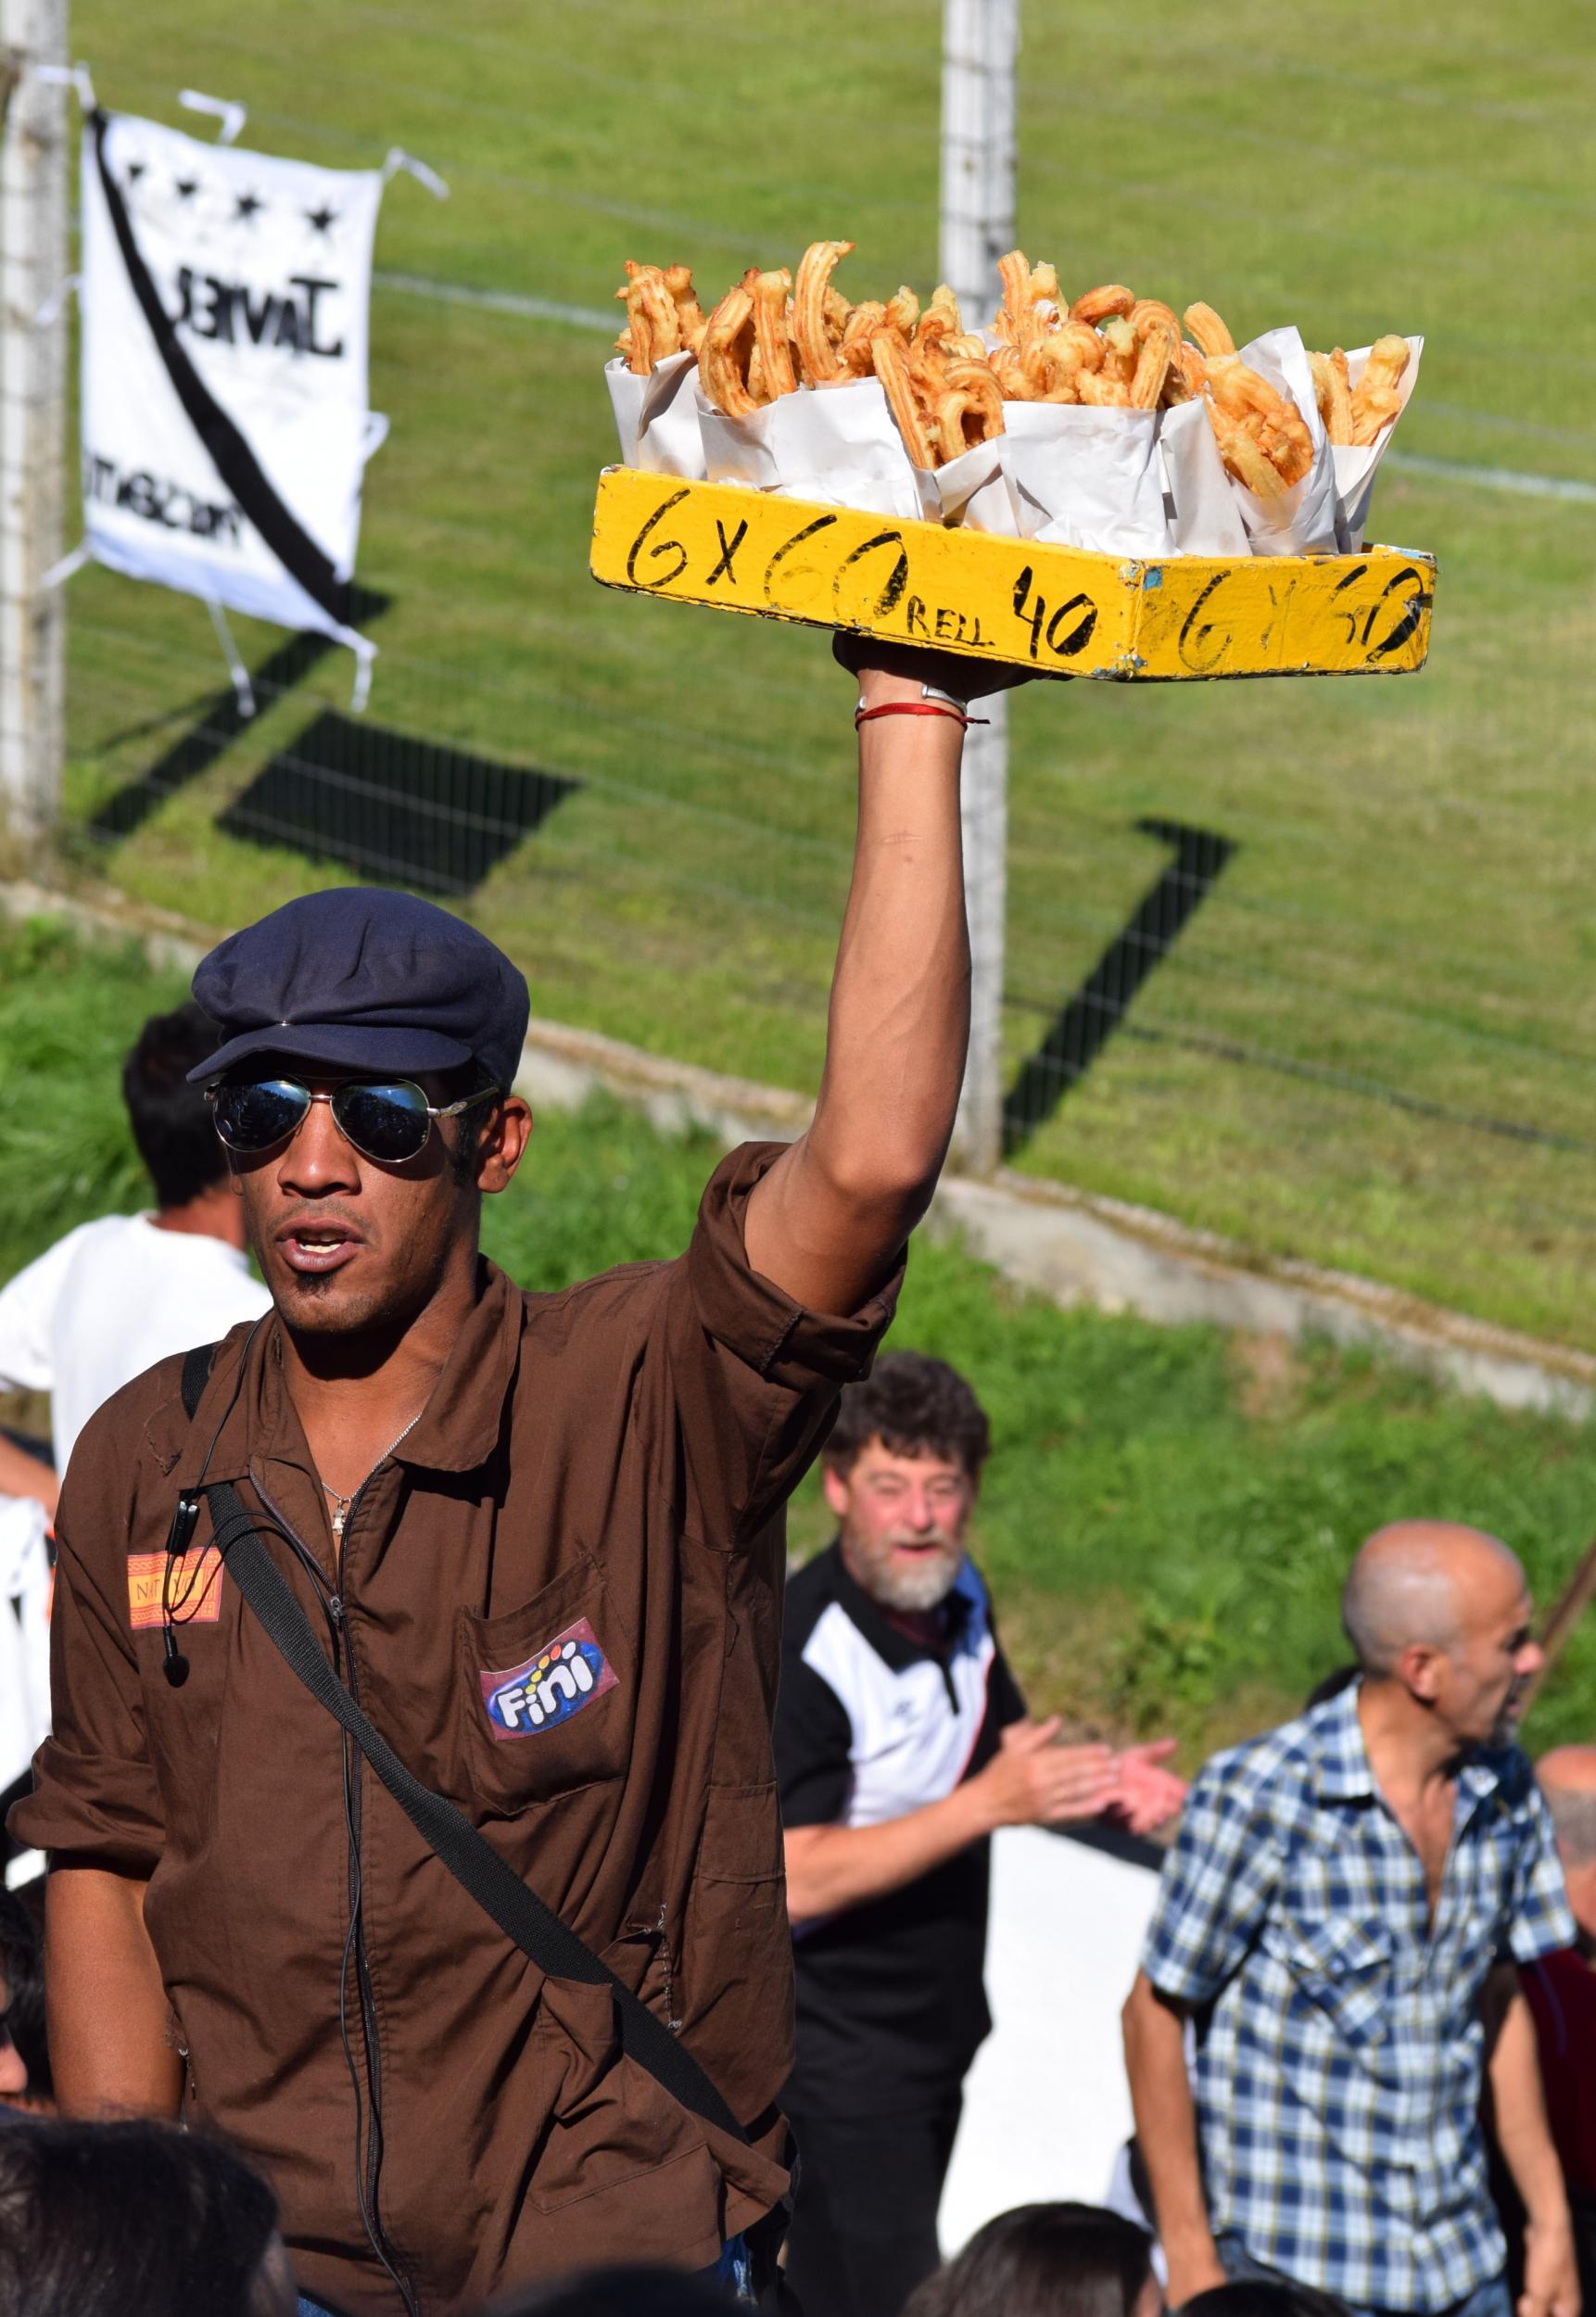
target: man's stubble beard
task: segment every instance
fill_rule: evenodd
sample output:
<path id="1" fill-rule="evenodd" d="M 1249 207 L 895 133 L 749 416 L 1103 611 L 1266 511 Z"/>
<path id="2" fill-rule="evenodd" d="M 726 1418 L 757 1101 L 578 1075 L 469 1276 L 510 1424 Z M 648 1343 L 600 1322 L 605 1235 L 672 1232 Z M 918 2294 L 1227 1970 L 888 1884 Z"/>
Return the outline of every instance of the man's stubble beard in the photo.
<path id="1" fill-rule="evenodd" d="M 954 1588 L 966 1556 L 963 1543 L 940 1540 L 935 1547 L 921 1548 L 923 1558 L 896 1568 L 892 1564 L 892 1547 L 871 1548 L 855 1537 L 844 1535 L 846 1554 L 863 1573 L 863 1589 L 881 1606 L 906 1614 L 922 1614 L 939 1606 Z"/>

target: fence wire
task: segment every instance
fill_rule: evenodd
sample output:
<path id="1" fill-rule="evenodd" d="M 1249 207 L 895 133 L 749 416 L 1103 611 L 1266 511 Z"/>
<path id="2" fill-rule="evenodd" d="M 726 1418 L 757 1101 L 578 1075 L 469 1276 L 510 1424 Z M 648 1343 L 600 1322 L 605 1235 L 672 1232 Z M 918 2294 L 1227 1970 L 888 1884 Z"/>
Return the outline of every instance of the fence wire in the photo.
<path id="1" fill-rule="evenodd" d="M 1567 593 L 1591 525 L 1579 499 L 1518 504 L 1482 490 L 1505 435 L 1549 490 L 1596 483 L 1592 318 L 1569 314 L 1536 368 L 1507 381 L 1481 313 L 1520 309 L 1565 274 L 1595 200 L 1587 120 L 1561 61 L 1494 50 L 1486 9 L 1449 31 L 1446 110 L 1417 31 L 1390 69 L 1347 74 L 1284 23 L 1254 52 L 1108 6 L 1028 10 L 1020 86 L 1021 235 L 1070 271 L 1211 297 L 1260 328 L 1293 296 L 1345 325 L 1435 329 L 1401 449 L 1417 469 L 1383 485 L 1393 531 L 1443 548 L 1435 664 L 1415 684 L 1171 687 L 1153 696 L 1043 686 L 1013 713 L 1005 1129 L 1010 1163 L 1120 1192 L 1259 1244 L 1339 1263 L 1579 1340 L 1596 1211 L 1596 999 L 1577 969 L 1596 945 L 1567 730 L 1596 690 Z M 669 12 L 615 0 L 603 23 L 548 5 L 464 0 L 447 13 L 264 0 L 245 25 L 217 0 L 79 1 L 71 35 L 106 103 L 187 126 L 174 93 L 193 82 L 250 106 L 245 142 L 354 167 L 402 144 L 450 180 L 444 207 L 399 181 L 386 197 L 373 302 L 374 399 L 394 429 L 367 478 L 359 618 L 381 651 L 370 710 L 350 714 L 348 661 L 324 641 L 237 623 L 258 712 L 242 715 L 199 605 L 91 569 L 71 582 L 67 855 L 130 895 L 220 930 L 310 886 L 365 878 L 411 885 L 470 914 L 526 967 L 538 1011 L 746 1078 L 812 1088 L 852 840 L 845 690 L 816 637 L 604 594 L 584 570 L 595 474 L 614 451 L 600 365 L 621 260 L 689 258 L 711 295 L 752 260 L 790 263 L 815 234 L 853 234 L 856 296 L 934 279 L 939 70 L 935 9 L 888 0 L 866 23 L 836 0 L 817 0 L 798 35 L 744 0 Z M 1526 153 L 1525 127 L 1558 127 L 1564 177 Z"/>

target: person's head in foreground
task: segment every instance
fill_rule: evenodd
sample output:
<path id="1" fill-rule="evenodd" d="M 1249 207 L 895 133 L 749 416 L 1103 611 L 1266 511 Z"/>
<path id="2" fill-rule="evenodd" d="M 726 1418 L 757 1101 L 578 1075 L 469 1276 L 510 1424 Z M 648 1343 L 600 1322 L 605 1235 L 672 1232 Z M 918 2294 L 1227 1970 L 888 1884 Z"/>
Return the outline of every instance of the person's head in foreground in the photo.
<path id="1" fill-rule="evenodd" d="M 1346 2303 L 1335 2295 L 1284 2279 L 1245 2277 L 1233 2279 L 1191 2297 L 1182 2307 L 1181 2317 L 1351 2317 Z"/>
<path id="2" fill-rule="evenodd" d="M 244 1204 L 248 1238 L 281 1317 L 299 1339 L 398 1336 L 450 1282 L 465 1285 L 475 1260 L 481 1196 L 509 1184 L 531 1130 L 528 1107 L 510 1093 L 530 1010 L 526 980 L 490 941 L 450 914 L 412 896 L 361 887 L 302 896 L 224 941 L 203 960 L 194 978 L 194 996 L 221 1032 L 221 1042 L 190 1072 L 204 1086 Z"/>
<path id="3" fill-rule="evenodd" d="M 227 1156 L 219 1146 L 204 1094 L 189 1078 L 216 1045 L 215 1027 L 197 1005 L 190 1003 L 146 1020 L 123 1064 L 122 1091 L 135 1146 L 154 1187 L 158 1209 L 164 1218 L 225 1200 L 228 1178 Z"/>
<path id="4" fill-rule="evenodd" d="M 0 1887 L 0 2106 L 45 2110 L 54 2099 L 47 2048 L 42 1937 L 26 1905 L 13 1891 Z"/>
<path id="5" fill-rule="evenodd" d="M 297 2302 L 272 2192 L 243 2160 L 214 2140 L 148 2121 L 97 2123 L 22 2121 L 0 2132 L 0 2317 L 295 2317 Z"/>
<path id="6" fill-rule="evenodd" d="M 662 2267 L 611 2266 L 524 2289 L 493 2304 L 488 2317 L 720 2317 L 736 2306 L 726 2290 L 712 2282 Z"/>
<path id="7" fill-rule="evenodd" d="M 1570 1905 L 1577 1927 L 1580 1945 L 1590 1958 L 1596 1959 L 1596 1744 L 1571 1744 L 1550 1751 L 1537 1764 L 1537 1777 L 1552 1815 Z"/>
<path id="8" fill-rule="evenodd" d="M 1067 2201 L 1022 2206 L 998 2216 L 977 2232 L 958 2255 L 917 2288 L 904 2308 L 903 2317 L 1159 2317 L 1163 2296 L 1151 2266 L 1152 2238 L 1119 2213 Z"/>
<path id="9" fill-rule="evenodd" d="M 1531 1602 L 1522 1566 L 1508 1547 L 1481 1530 L 1443 1521 L 1410 1520 L 1384 1526 L 1363 1543 L 1342 1594 L 1343 1623 L 1362 1671 L 1364 1690 L 1410 1727 L 1425 1726 L 1454 1753 L 1513 1743 L 1527 1686 L 1544 1662 L 1531 1633 Z"/>
<path id="10" fill-rule="evenodd" d="M 823 1482 L 827 1501 L 839 1525 L 842 1556 L 849 1573 L 865 1592 L 887 1609 L 911 1613 L 933 1609 L 950 1591 L 964 1560 L 966 1535 L 990 1443 L 987 1419 L 969 1385 L 946 1362 L 906 1350 L 878 1359 L 871 1375 L 843 1391 L 835 1424 L 824 1450 Z"/>

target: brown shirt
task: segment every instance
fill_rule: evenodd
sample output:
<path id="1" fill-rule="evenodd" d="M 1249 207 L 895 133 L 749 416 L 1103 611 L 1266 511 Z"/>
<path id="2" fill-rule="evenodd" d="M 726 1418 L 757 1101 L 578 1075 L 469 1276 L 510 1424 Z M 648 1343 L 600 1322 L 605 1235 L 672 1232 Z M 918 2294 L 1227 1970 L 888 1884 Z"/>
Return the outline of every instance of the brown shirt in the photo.
<path id="1" fill-rule="evenodd" d="M 53 1643 L 54 1728 L 11 1830 L 55 1858 L 150 1877 L 146 1915 L 187 2061 L 186 2114 L 225 2130 L 272 2178 L 304 2289 L 357 2317 L 398 2317 L 405 2303 L 370 2244 L 372 2107 L 380 2108 L 379 2227 L 422 2312 L 457 2311 L 500 2286 L 602 2258 L 654 2258 L 700 2267 L 783 2191 L 777 2095 L 791 2062 L 792 1970 L 769 1735 L 778 1664 L 785 1499 L 826 1437 L 841 1386 L 865 1373 L 892 1312 L 896 1285 L 849 1320 L 807 1313 L 746 1264 L 741 1211 L 778 1146 L 736 1151 L 711 1179 L 687 1255 L 615 1271 L 556 1295 L 524 1295 L 486 1264 L 480 1298 L 421 1419 L 355 1499 L 336 1568 L 324 1500 L 282 1376 L 277 1320 L 227 1337 L 192 1426 L 180 1405 L 180 1361 L 164 1361 L 111 1399 L 82 1434 L 63 1492 Z M 291 1672 L 210 1553 L 205 1512 L 177 1588 L 186 1685 L 163 1679 L 158 1581 L 176 1493 L 195 1484 L 213 1434 L 209 1470 L 291 1534 L 267 1542 L 306 1612 L 336 1660 L 362 1705 L 417 1776 L 455 1801 L 553 1908 L 679 2032 L 754 2138 L 752 2152 L 690 2117 L 619 2051 L 605 1992 L 542 1977 L 460 1888 Z"/>

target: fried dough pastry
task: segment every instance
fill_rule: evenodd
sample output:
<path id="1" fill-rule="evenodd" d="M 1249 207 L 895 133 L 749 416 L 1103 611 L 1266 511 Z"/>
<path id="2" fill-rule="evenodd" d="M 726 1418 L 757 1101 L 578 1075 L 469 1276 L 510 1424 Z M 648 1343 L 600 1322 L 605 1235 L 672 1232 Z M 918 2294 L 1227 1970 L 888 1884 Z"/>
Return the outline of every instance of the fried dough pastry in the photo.
<path id="1" fill-rule="evenodd" d="M 678 303 L 668 286 L 665 270 L 627 260 L 625 265 L 627 282 L 614 293 L 627 306 L 627 326 L 615 342 L 617 351 L 627 356 L 628 368 L 637 375 L 648 376 L 656 362 L 681 349 L 682 338 Z M 687 273 L 685 267 L 671 271 Z"/>
<path id="2" fill-rule="evenodd" d="M 1198 302 L 1187 307 L 1183 317 L 1186 333 L 1205 356 L 1211 357 L 1235 354 L 1236 348 L 1227 326 L 1210 306 Z"/>
<path id="3" fill-rule="evenodd" d="M 789 311 L 792 277 L 787 268 L 758 273 L 753 285 L 753 312 L 758 368 L 757 399 L 766 401 L 797 389 L 789 333 Z M 750 393 L 757 392 L 751 363 Z"/>
<path id="4" fill-rule="evenodd" d="M 1312 438 L 1295 404 L 1235 354 L 1210 358 L 1207 366 L 1210 419 L 1226 464 L 1248 487 L 1266 497 L 1278 496 L 1303 479 L 1312 463 Z M 1260 460 L 1267 465 L 1273 481 L 1260 489 Z"/>
<path id="5" fill-rule="evenodd" d="M 1352 441 L 1352 415 L 1347 356 L 1339 347 L 1328 354 L 1311 352 L 1308 357 L 1313 378 L 1316 404 L 1329 441 L 1334 446 L 1349 447 Z"/>
<path id="6" fill-rule="evenodd" d="M 828 322 L 827 298 L 832 270 L 855 246 L 850 241 L 820 241 L 811 244 L 800 260 L 794 284 L 792 330 L 800 364 L 809 384 L 817 386 L 845 376 Z"/>
<path id="7" fill-rule="evenodd" d="M 1260 499 L 1277 499 L 1286 495 L 1288 486 L 1252 433 L 1241 422 L 1228 416 L 1210 401 L 1209 415 L 1222 461 L 1233 475 Z"/>
<path id="8" fill-rule="evenodd" d="M 1130 403 L 1133 408 L 1149 411 L 1159 409 L 1169 373 L 1180 343 L 1178 323 L 1169 310 L 1155 309 L 1148 300 L 1144 308 L 1134 309 L 1131 324 L 1137 339 L 1135 361 L 1130 386 Z M 1141 312 L 1140 327 L 1136 326 L 1135 314 Z"/>
<path id="9" fill-rule="evenodd" d="M 936 424 L 942 455 L 944 462 L 1004 431 L 1003 399 L 997 379 L 986 362 L 963 362 L 949 366 L 946 386 L 937 409 Z"/>
<path id="10" fill-rule="evenodd" d="M 678 325 L 682 350 L 690 350 L 696 356 L 705 323 L 705 319 L 695 293 L 690 269 L 684 264 L 677 263 L 664 269 L 664 281 L 677 309 Z"/>
<path id="11" fill-rule="evenodd" d="M 848 310 L 837 348 L 842 373 L 850 377 L 868 377 L 873 373 L 869 339 L 877 330 L 886 325 L 887 308 L 880 301 L 863 301 Z"/>
<path id="12" fill-rule="evenodd" d="M 1111 317 L 1129 316 L 1136 302 L 1134 293 L 1123 285 L 1110 284 L 1090 290 L 1075 300 L 1069 310 L 1068 319 L 1095 325 Z"/>
<path id="13" fill-rule="evenodd" d="M 1398 386 L 1408 366 L 1412 352 L 1403 337 L 1385 334 L 1372 345 L 1361 380 L 1350 391 L 1351 443 L 1359 448 L 1373 444 L 1385 427 L 1393 422 L 1401 408 Z"/>
<path id="14" fill-rule="evenodd" d="M 931 469 L 938 463 L 931 423 L 915 393 L 906 348 L 899 335 L 890 328 L 878 331 L 870 340 L 873 365 L 912 463 L 918 469 Z"/>
<path id="15" fill-rule="evenodd" d="M 709 315 L 698 356 L 701 385 L 708 400 L 728 417 L 749 416 L 760 406 L 749 386 L 749 372 L 755 348 L 754 289 L 759 278 L 757 269 L 750 267 L 741 283 L 727 293 Z"/>

